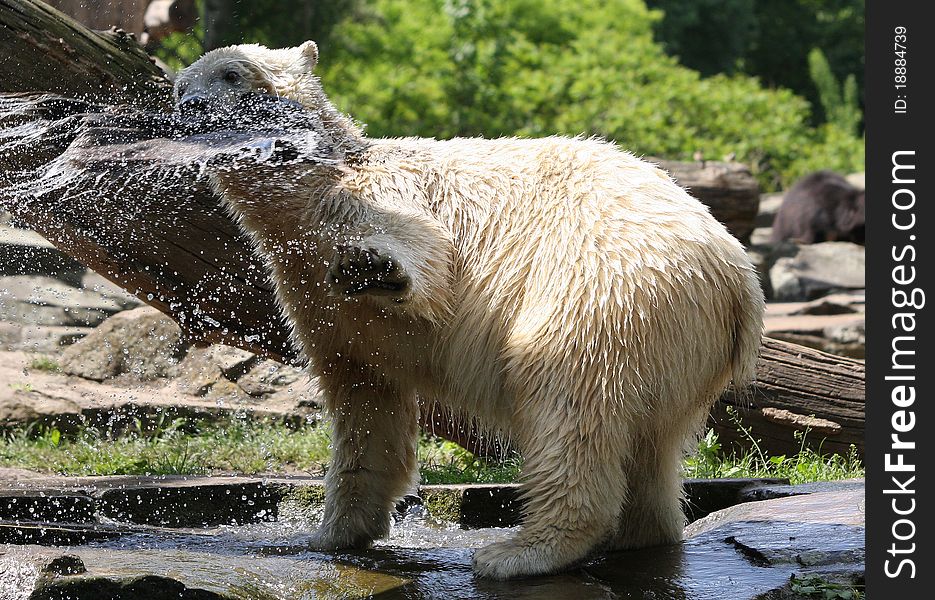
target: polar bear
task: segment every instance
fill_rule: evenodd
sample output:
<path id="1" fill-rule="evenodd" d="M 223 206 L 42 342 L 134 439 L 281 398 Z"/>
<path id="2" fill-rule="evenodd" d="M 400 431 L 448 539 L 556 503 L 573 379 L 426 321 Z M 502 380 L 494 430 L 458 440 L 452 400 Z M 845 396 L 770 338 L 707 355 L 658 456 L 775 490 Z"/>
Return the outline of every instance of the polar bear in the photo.
<path id="1" fill-rule="evenodd" d="M 558 572 L 602 549 L 629 549 L 676 542 L 682 531 L 680 462 L 702 427 L 714 400 L 731 383 L 740 387 L 752 379 L 762 332 L 763 300 L 756 274 L 742 247 L 708 211 L 660 169 L 602 140 L 558 137 L 539 139 L 370 139 L 328 100 L 313 72 L 319 56 L 314 42 L 279 51 L 248 44 L 211 51 L 179 75 L 175 88 L 180 109 L 228 110 L 244 95 L 264 92 L 297 101 L 318 117 L 320 139 L 332 152 L 330 161 L 216 171 L 216 185 L 270 264 L 278 297 L 314 374 L 320 377 L 333 421 L 333 461 L 327 473 L 325 517 L 313 543 L 322 549 L 361 548 L 388 533 L 391 509 L 417 477 L 418 398 L 445 404 L 507 435 L 523 454 L 524 523 L 514 538 L 479 549 L 473 558 L 477 574 L 500 579 Z"/>

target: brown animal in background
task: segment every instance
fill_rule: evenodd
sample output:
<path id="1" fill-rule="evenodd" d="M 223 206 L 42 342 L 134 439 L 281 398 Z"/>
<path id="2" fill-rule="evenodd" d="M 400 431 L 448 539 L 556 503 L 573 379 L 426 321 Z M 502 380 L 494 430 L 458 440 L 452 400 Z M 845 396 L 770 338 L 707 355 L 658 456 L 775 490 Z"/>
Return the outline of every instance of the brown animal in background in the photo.
<path id="1" fill-rule="evenodd" d="M 865 193 L 834 172 L 823 170 L 811 174 L 799 180 L 787 193 L 773 223 L 771 242 L 776 243 L 787 240 L 808 244 L 828 241 L 848 241 L 863 245 L 865 225 Z"/>

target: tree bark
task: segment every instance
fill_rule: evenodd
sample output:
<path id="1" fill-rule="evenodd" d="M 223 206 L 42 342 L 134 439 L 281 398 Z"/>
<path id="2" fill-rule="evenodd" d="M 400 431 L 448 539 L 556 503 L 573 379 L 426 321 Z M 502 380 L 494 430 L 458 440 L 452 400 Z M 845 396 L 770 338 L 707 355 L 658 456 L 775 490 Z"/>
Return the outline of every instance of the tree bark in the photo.
<path id="1" fill-rule="evenodd" d="M 804 443 L 795 437 L 796 430 L 805 434 L 804 445 L 823 452 L 847 453 L 852 444 L 862 457 L 864 449 L 865 365 L 863 361 L 830 354 L 802 346 L 765 337 L 757 367 L 757 382 L 751 389 L 742 391 L 730 390 L 723 395 L 712 413 L 713 424 L 721 440 L 750 448 L 755 440 L 762 449 L 773 455 L 794 455 Z M 738 422 L 750 431 L 749 437 L 739 429 Z"/>
<path id="2" fill-rule="evenodd" d="M 104 100 L 113 104 L 128 103 L 157 107 L 169 107 L 171 103 L 171 85 L 162 72 L 130 35 L 118 32 L 94 32 L 62 13 L 41 2 L 29 0 L 0 0 L 0 83 L 0 92 L 54 92 L 65 96 Z"/>
<path id="3" fill-rule="evenodd" d="M 39 185 L 50 176 L 45 165 L 69 157 L 69 149 L 90 114 L 108 111 L 105 106 L 43 94 L 8 94 L 0 96 L 0 183 L 0 203 L 22 223 L 42 233 L 57 247 L 176 319 L 195 343 L 223 342 L 283 361 L 294 361 L 298 357 L 281 316 L 263 262 L 256 257 L 249 240 L 225 212 L 207 184 L 194 171 L 108 174 L 77 170 L 68 188 Z M 0 91 L 51 91 L 71 97 L 92 98 L 110 104 L 125 102 L 165 108 L 169 101 L 169 85 L 133 40 L 95 34 L 40 3 L 23 0 L 0 0 L 0 51 L 6 56 L 22 56 L 34 68 L 15 68 L 0 60 Z M 773 340 L 765 340 L 756 385 L 748 394 L 727 393 L 714 413 L 723 440 L 736 439 L 735 428 L 723 410 L 734 405 L 768 452 L 790 453 L 798 448 L 790 432 L 812 426 L 808 441 L 817 441 L 816 431 L 827 437 L 823 450 L 845 451 L 852 442 L 862 451 L 864 363 Z M 755 183 L 740 164 L 662 163 L 680 181 L 712 206 L 715 216 L 737 228 L 735 235 L 743 236 L 745 217 L 730 216 L 736 208 L 730 198 L 746 198 L 741 215 L 755 215 Z M 426 413 L 425 421 L 449 429 L 440 433 L 470 446 L 474 431 L 448 416 Z M 724 201 L 713 201 L 718 189 L 726 195 Z"/>

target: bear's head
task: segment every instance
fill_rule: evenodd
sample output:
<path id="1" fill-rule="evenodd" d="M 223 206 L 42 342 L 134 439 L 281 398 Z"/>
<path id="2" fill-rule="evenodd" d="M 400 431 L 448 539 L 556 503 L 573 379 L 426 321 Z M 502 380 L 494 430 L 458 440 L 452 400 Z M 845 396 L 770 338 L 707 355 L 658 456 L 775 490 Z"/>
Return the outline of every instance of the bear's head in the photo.
<path id="1" fill-rule="evenodd" d="M 247 94 L 264 93 L 293 100 L 312 110 L 321 108 L 320 103 L 323 98 L 319 81 L 312 73 L 318 61 L 318 49 L 314 42 L 308 41 L 297 47 L 281 49 L 270 49 L 257 44 L 247 44 L 220 48 L 207 53 L 179 74 L 174 85 L 175 100 L 180 110 L 184 112 L 209 108 L 222 110 L 233 106 Z"/>

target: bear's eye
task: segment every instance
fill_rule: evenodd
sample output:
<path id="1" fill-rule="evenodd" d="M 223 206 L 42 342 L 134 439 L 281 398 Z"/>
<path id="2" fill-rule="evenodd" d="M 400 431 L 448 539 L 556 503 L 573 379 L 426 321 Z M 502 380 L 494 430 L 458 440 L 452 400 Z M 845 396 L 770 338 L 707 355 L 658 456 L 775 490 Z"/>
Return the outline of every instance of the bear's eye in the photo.
<path id="1" fill-rule="evenodd" d="M 224 73 L 223 78 L 226 82 L 233 84 L 239 83 L 241 79 L 241 75 L 236 71 L 232 70 L 229 70 Z"/>

